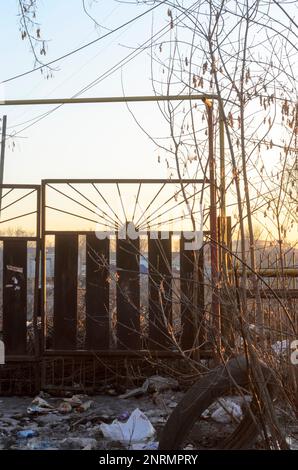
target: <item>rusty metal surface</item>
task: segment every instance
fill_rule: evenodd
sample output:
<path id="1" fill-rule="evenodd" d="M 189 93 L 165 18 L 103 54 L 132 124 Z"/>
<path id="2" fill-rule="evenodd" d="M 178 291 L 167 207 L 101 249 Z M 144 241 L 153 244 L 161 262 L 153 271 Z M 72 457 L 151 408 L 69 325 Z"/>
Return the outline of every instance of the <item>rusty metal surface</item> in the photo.
<path id="1" fill-rule="evenodd" d="M 173 351 L 168 349 L 162 350 L 152 350 L 148 351 L 148 349 L 134 350 L 129 350 L 125 351 L 117 349 L 95 350 L 90 351 L 84 350 L 55 350 L 47 349 L 43 355 L 45 357 L 62 356 L 79 357 L 77 356 L 99 357 L 139 357 L 162 358 L 166 357 L 173 358 L 181 358 L 181 353 L 178 351 Z M 211 357 L 211 349 L 203 349 L 201 354 L 201 358 L 206 358 L 206 359 Z"/>
<path id="2" fill-rule="evenodd" d="M 36 265 L 38 265 L 41 250 L 41 285 L 38 269 L 34 284 L 34 361 L 49 357 L 56 357 L 58 353 L 66 357 L 98 357 L 108 359 L 140 358 L 145 361 L 148 354 L 153 358 L 168 358 L 179 359 L 179 353 L 173 350 L 163 318 L 171 324 L 172 320 L 172 303 L 171 240 L 149 240 L 149 326 L 150 351 L 146 349 L 147 343 L 141 341 L 140 320 L 140 270 L 139 241 L 118 240 L 116 248 L 116 272 L 119 277 L 116 283 L 116 316 L 114 320 L 109 294 L 111 277 L 114 273 L 114 269 L 109 258 L 110 246 L 109 240 L 98 240 L 94 232 L 86 230 L 76 231 L 48 231 L 46 218 L 47 196 L 47 183 L 93 183 L 104 184 L 108 183 L 139 184 L 180 184 L 180 180 L 134 180 L 130 179 L 120 180 L 47 180 L 42 182 L 41 192 L 39 185 L 14 185 L 23 189 L 34 189 L 38 192 L 36 212 L 36 236 L 24 237 L 0 237 L 7 242 L 19 243 L 36 242 Z M 86 318 L 83 324 L 83 343 L 77 343 L 78 331 L 78 264 L 79 252 L 78 248 L 79 234 L 86 238 L 86 292 L 82 288 L 86 310 Z M 46 237 L 49 233 L 55 236 L 54 291 L 53 316 L 49 317 L 45 309 L 47 280 L 45 271 L 46 267 Z M 26 326 L 23 318 L 23 330 L 18 323 L 18 330 L 23 336 L 23 340 L 18 342 L 19 350 L 11 350 L 11 363 L 16 365 L 18 361 L 30 362 L 23 343 L 26 338 Z M 112 349 L 111 339 L 112 335 L 110 328 L 112 316 L 115 323 L 117 340 L 116 349 Z M 209 183 L 207 180 L 192 179 L 183 181 L 187 184 Z M 46 334 L 51 327 L 51 339 L 46 349 L 45 344 Z M 100 255 L 107 261 L 99 267 L 96 259 Z M 41 330 L 37 320 L 41 313 Z M 11 189 L 11 184 L 2 186 Z"/>
<path id="3" fill-rule="evenodd" d="M 86 349 L 91 349 L 100 350 L 109 348 L 109 339 L 110 335 L 109 326 L 109 262 L 109 239 L 99 240 L 93 232 L 86 235 L 86 341 L 85 343 Z"/>
<path id="4" fill-rule="evenodd" d="M 26 325 L 27 317 L 27 240 L 5 240 L 3 243 L 3 318 L 3 337 L 7 355 L 13 355 L 26 354 L 27 346 L 27 329 Z"/>
<path id="5" fill-rule="evenodd" d="M 182 302 L 181 303 L 181 322 L 182 326 L 181 345 L 183 350 L 190 350 L 194 345 L 197 334 L 201 344 L 203 335 L 204 297 L 204 253 L 202 248 L 197 253 L 197 263 L 198 277 L 197 281 L 194 278 L 195 256 L 193 250 L 185 250 L 185 239 L 181 236 L 180 243 L 180 285 Z M 195 289 L 195 283 L 197 282 L 197 286 Z M 193 318 L 195 314 L 197 318 Z"/>
<path id="6" fill-rule="evenodd" d="M 276 298 L 276 296 L 281 299 L 298 299 L 298 289 L 271 289 L 273 290 L 267 289 L 262 289 L 261 288 L 260 293 L 261 298 L 265 299 L 272 298 Z M 246 294 L 248 298 L 254 299 L 255 297 L 255 293 L 248 289 Z"/>
<path id="7" fill-rule="evenodd" d="M 117 286 L 117 324 L 116 328 L 117 336 L 117 347 L 120 349 L 140 349 L 141 344 L 140 337 L 140 272 L 139 274 L 140 267 L 139 263 L 140 259 L 139 252 L 139 239 L 135 240 L 123 239 L 117 239 L 116 252 Z"/>
<path id="8" fill-rule="evenodd" d="M 171 325 L 172 321 L 172 258 L 171 239 L 162 239 L 159 231 L 157 240 L 149 238 L 148 245 L 149 279 L 149 345 L 150 349 L 161 349 L 168 348 L 170 344 L 170 340 L 168 332 L 167 323 Z"/>
<path id="9" fill-rule="evenodd" d="M 131 179 L 126 179 L 46 179 L 42 180 L 42 185 L 55 184 L 62 184 L 66 183 L 77 184 L 85 184 L 91 183 L 100 184 L 118 184 L 116 183 L 123 184 L 164 184 L 162 183 L 171 184 L 181 184 L 181 180 L 177 179 Z M 209 180 L 207 178 L 201 179 L 200 178 L 196 179 L 186 179 L 188 178 L 182 180 L 183 183 L 188 184 L 198 184 L 209 183 Z"/>
<path id="10" fill-rule="evenodd" d="M 6 363 L 15 362 L 15 357 L 25 362 L 32 360 L 32 354 L 38 355 L 38 347 L 37 316 L 39 312 L 38 302 L 39 272 L 40 228 L 40 212 L 41 208 L 40 203 L 40 185 L 24 184 L 2 184 L 0 188 L 8 190 L 3 194 L 2 192 L 2 199 L 6 198 L 10 193 L 13 196 L 15 192 L 23 190 L 29 190 L 29 192 L 12 198 L 12 200 L 2 207 L 2 212 L 13 206 L 16 207 L 19 202 L 24 200 L 28 196 L 35 195 L 34 202 L 29 213 L 36 214 L 33 234 L 18 234 L 14 236 L 10 232 L 1 234 L 0 239 L 3 243 L 3 331 L 6 347 Z M 35 256 L 33 297 L 34 301 L 33 312 L 33 317 L 27 318 L 27 286 L 28 282 L 27 275 L 27 262 L 28 248 L 32 242 L 35 242 Z M 23 269 L 23 273 L 16 273 L 17 289 L 4 286 L 11 284 L 13 272 L 6 266 L 14 266 Z M 26 320 L 33 320 L 33 337 L 31 336 L 32 343 L 29 349 L 28 345 Z M 28 215 L 22 207 L 20 212 L 17 211 L 17 215 L 8 219 L 12 222 Z M 3 217 L 1 212 L 0 224 L 7 222 L 7 217 Z"/>
<path id="11" fill-rule="evenodd" d="M 4 189 L 34 189 L 37 191 L 41 190 L 40 189 L 40 185 L 36 184 L 37 185 L 31 184 L 3 184 L 0 186 Z"/>
<path id="12" fill-rule="evenodd" d="M 54 288 L 54 337 L 53 335 L 54 348 L 61 349 L 76 349 L 77 341 L 77 282 L 78 260 L 78 236 L 72 234 L 68 235 L 63 234 L 55 236 L 55 265 Z"/>

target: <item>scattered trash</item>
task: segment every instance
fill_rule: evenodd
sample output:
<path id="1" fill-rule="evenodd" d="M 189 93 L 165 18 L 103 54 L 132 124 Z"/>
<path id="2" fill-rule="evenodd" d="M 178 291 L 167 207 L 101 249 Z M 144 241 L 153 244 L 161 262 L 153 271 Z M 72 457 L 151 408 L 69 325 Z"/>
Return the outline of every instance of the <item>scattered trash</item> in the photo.
<path id="1" fill-rule="evenodd" d="M 27 407 L 27 412 L 29 415 L 34 414 L 46 414 L 52 411 L 52 410 L 48 408 L 44 408 L 34 405 Z"/>
<path id="2" fill-rule="evenodd" d="M 53 406 L 48 403 L 45 399 L 39 396 L 36 396 L 32 402 L 32 404 L 37 406 L 40 407 L 44 408 L 53 409 Z"/>
<path id="3" fill-rule="evenodd" d="M 70 449 L 77 450 L 75 449 L 91 450 L 96 448 L 97 447 L 97 443 L 96 439 L 92 438 L 71 437 L 69 437 L 61 441 L 60 445 L 62 449 Z"/>
<path id="4" fill-rule="evenodd" d="M 201 415 L 201 419 L 209 419 L 211 416 L 210 408 L 207 408 Z"/>
<path id="5" fill-rule="evenodd" d="M 252 395 L 245 395 L 241 396 L 235 395 L 236 396 L 223 397 L 213 402 L 201 415 L 201 419 L 208 419 L 213 418 L 216 422 L 218 418 L 220 420 L 217 422 L 229 423 L 236 419 L 237 422 L 242 418 L 243 412 L 247 407 L 252 400 Z M 225 420 L 227 421 L 221 421 L 221 414 L 226 416 L 222 419 Z"/>
<path id="6" fill-rule="evenodd" d="M 183 450 L 192 451 L 194 450 L 194 446 L 191 444 L 187 444 L 184 448 Z"/>
<path id="7" fill-rule="evenodd" d="M 133 444 L 130 446 L 129 447 L 130 450 L 158 450 L 159 442 L 155 441 L 151 441 L 147 443 L 139 443 Z"/>
<path id="8" fill-rule="evenodd" d="M 124 399 L 140 396 L 145 394 L 148 390 L 148 386 L 147 379 L 142 386 L 143 387 L 136 388 L 129 391 L 123 394 L 119 395 L 119 398 Z"/>
<path id="9" fill-rule="evenodd" d="M 145 394 L 143 397 L 124 401 L 106 394 L 90 396 L 74 391 L 71 396 L 48 396 L 44 394 L 33 397 L 13 398 L 11 402 L 4 397 L 4 406 L 0 403 L 0 411 L 4 413 L 0 420 L 0 449 L 31 450 L 101 450 L 123 449 L 149 451 L 154 452 L 158 449 L 162 431 L 169 416 L 184 395 L 184 391 L 170 391 L 178 384 L 158 376 L 154 376 L 146 381 L 147 393 L 151 390 L 150 396 Z M 250 395 L 223 395 L 208 408 L 206 415 L 209 420 L 216 420 L 223 424 L 201 422 L 201 433 L 198 439 L 196 429 L 181 448 L 192 450 L 187 444 L 208 448 L 213 446 L 212 438 L 208 442 L 208 433 L 214 432 L 215 424 L 221 432 L 231 432 L 229 424 L 239 416 L 240 407 L 245 414 L 245 404 L 252 400 Z M 165 393 L 156 391 L 161 384 L 161 389 L 171 386 Z M 30 415 L 26 413 L 27 407 L 32 409 L 35 413 Z M 206 443 L 205 436 L 207 432 Z"/>
<path id="10" fill-rule="evenodd" d="M 55 407 L 50 404 L 42 397 L 47 395 L 42 392 L 42 396 L 38 395 L 40 396 L 35 397 L 31 404 L 27 409 L 27 414 L 46 414 L 50 412 L 58 412 L 62 414 L 66 414 L 71 413 L 73 409 L 81 413 L 82 413 L 90 409 L 93 404 L 93 400 L 87 400 L 83 403 L 83 399 L 87 397 L 84 395 L 74 395 L 70 397 L 64 398 L 58 407 Z"/>
<path id="11" fill-rule="evenodd" d="M 152 414 L 154 413 L 147 412 L 145 413 L 148 418 L 150 418 L 150 421 L 152 425 L 165 423 L 166 422 L 168 417 L 168 413 L 167 412 L 166 417 L 161 416 L 162 414 L 162 412 L 161 411 L 157 411 L 157 413 Z"/>
<path id="12" fill-rule="evenodd" d="M 70 398 L 64 398 L 64 400 L 63 401 L 68 403 L 74 408 L 78 407 L 78 406 L 82 405 L 82 401 L 78 395 L 74 395 Z"/>
<path id="13" fill-rule="evenodd" d="M 170 389 L 174 390 L 178 388 L 179 384 L 177 380 L 169 377 L 163 377 L 158 375 L 154 375 L 146 380 L 145 382 L 148 382 L 148 391 L 151 392 L 160 392 L 165 391 Z"/>
<path id="14" fill-rule="evenodd" d="M 32 438 L 27 444 L 27 448 L 31 450 L 59 450 L 59 448 L 54 446 L 53 445 L 51 442 L 44 440 L 40 440 Z"/>
<path id="15" fill-rule="evenodd" d="M 130 413 L 128 412 L 124 412 L 122 413 L 117 417 L 118 421 L 124 422 L 127 421 L 128 417 L 129 419 Z"/>
<path id="16" fill-rule="evenodd" d="M 281 356 L 285 354 L 286 354 L 289 349 L 289 340 L 281 340 L 283 341 L 278 341 L 272 345 L 271 346 L 272 350 L 277 354 Z"/>
<path id="17" fill-rule="evenodd" d="M 166 405 L 170 408 L 174 408 L 179 404 L 177 402 L 171 402 Z"/>
<path id="18" fill-rule="evenodd" d="M 50 398 L 50 394 L 46 392 L 42 391 L 40 391 L 39 396 L 40 397 L 44 399 Z"/>
<path id="19" fill-rule="evenodd" d="M 101 423 L 100 428 L 104 436 L 105 437 L 113 441 L 117 441 L 125 443 L 136 443 L 146 441 L 151 439 L 155 434 L 155 430 L 146 415 L 137 408 L 131 414 L 128 420 L 124 423 L 119 422 L 117 419 L 112 422 L 112 424 Z"/>
<path id="20" fill-rule="evenodd" d="M 93 448 L 91 444 L 86 445 L 85 448 L 84 446 L 82 450 L 84 451 L 88 450 L 92 450 Z"/>
<path id="21" fill-rule="evenodd" d="M 149 393 L 157 392 L 159 393 L 171 389 L 177 389 L 179 385 L 178 381 L 172 378 L 168 377 L 164 377 L 157 375 L 151 377 L 146 379 L 142 386 L 129 391 L 123 394 L 119 395 L 119 398 L 124 399 L 140 396 L 146 393 L 151 392 Z"/>
<path id="22" fill-rule="evenodd" d="M 54 407 L 47 402 L 46 400 L 39 396 L 37 396 L 32 400 L 31 404 L 27 409 L 27 413 L 30 414 L 45 414 L 50 412 L 53 411 Z"/>
<path id="23" fill-rule="evenodd" d="M 73 395 L 72 397 L 68 398 L 64 398 L 58 409 L 59 413 L 69 413 L 74 409 L 78 412 L 82 413 L 88 410 L 92 407 L 93 403 L 93 401 L 92 400 L 88 400 L 84 402 L 82 401 L 85 396 L 83 395 Z"/>
<path id="24" fill-rule="evenodd" d="M 80 404 L 76 409 L 76 411 L 80 412 L 80 413 L 84 412 L 88 410 L 92 407 L 93 403 L 93 401 L 91 400 L 89 400 L 85 402 Z"/>
<path id="25" fill-rule="evenodd" d="M 286 439 L 286 441 L 290 448 L 290 450 L 298 450 L 298 439 L 293 437 L 294 436 L 287 436 Z"/>
<path id="26" fill-rule="evenodd" d="M 69 403 L 64 401 L 64 402 L 61 403 L 58 408 L 58 411 L 63 414 L 67 414 L 72 412 L 72 405 Z"/>
<path id="27" fill-rule="evenodd" d="M 211 415 L 211 419 L 217 422 L 226 424 L 230 423 L 234 421 L 239 422 L 243 415 L 242 411 L 240 406 L 228 398 L 222 398 L 218 400 L 218 407 Z"/>
<path id="28" fill-rule="evenodd" d="M 31 429 L 26 429 L 28 430 L 22 430 L 17 432 L 17 437 L 22 438 L 32 438 L 32 437 L 36 436 L 37 432 L 36 431 Z"/>

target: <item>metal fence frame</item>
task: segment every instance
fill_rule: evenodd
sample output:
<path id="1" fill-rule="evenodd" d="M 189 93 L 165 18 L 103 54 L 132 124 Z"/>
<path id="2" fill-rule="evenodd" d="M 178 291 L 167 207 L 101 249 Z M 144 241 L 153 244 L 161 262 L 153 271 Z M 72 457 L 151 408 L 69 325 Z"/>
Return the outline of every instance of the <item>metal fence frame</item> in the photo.
<path id="1" fill-rule="evenodd" d="M 46 236 L 61 233 L 72 233 L 72 231 L 58 231 L 47 230 L 47 220 L 46 216 L 47 202 L 46 194 L 48 185 L 57 184 L 119 184 L 137 184 L 141 185 L 152 184 L 201 184 L 201 185 L 210 183 L 209 179 L 183 179 L 182 181 L 178 179 L 88 179 L 44 179 L 41 183 L 41 238 L 42 242 L 41 247 L 41 262 L 42 308 L 42 354 L 46 357 L 53 357 L 62 356 L 75 358 L 79 356 L 84 357 L 88 357 L 94 354 L 101 357 L 108 357 L 112 358 L 121 357 L 143 357 L 149 354 L 147 350 L 130 351 L 128 350 L 101 350 L 97 351 L 79 350 L 50 350 L 45 347 L 45 335 L 46 313 L 45 303 L 46 299 Z M 161 357 L 179 357 L 179 353 L 170 350 L 164 351 L 153 352 L 153 355 L 157 355 Z M 84 235 L 90 232 L 84 231 L 76 231 L 73 233 Z M 210 352 L 202 352 L 203 356 L 209 357 Z M 203 233 L 210 233 L 209 231 Z"/>

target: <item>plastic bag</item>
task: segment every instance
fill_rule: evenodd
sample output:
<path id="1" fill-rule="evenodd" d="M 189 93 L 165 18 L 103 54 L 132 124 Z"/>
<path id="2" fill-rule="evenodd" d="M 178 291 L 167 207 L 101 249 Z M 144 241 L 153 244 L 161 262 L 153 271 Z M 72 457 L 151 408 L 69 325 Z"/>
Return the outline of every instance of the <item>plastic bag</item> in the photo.
<path id="1" fill-rule="evenodd" d="M 233 422 L 233 419 L 238 422 L 242 417 L 243 416 L 242 411 L 240 406 L 231 400 L 227 398 L 228 399 L 225 398 L 218 400 L 219 407 L 211 414 L 211 417 L 214 421 L 227 424 Z"/>
<path id="2" fill-rule="evenodd" d="M 128 420 L 124 423 L 120 422 L 116 419 L 110 424 L 101 423 L 100 428 L 104 436 L 105 437 L 113 441 L 117 441 L 127 443 L 132 443 L 143 442 L 148 440 L 152 438 L 155 434 L 155 430 L 149 420 L 144 413 L 137 408 L 131 414 Z"/>

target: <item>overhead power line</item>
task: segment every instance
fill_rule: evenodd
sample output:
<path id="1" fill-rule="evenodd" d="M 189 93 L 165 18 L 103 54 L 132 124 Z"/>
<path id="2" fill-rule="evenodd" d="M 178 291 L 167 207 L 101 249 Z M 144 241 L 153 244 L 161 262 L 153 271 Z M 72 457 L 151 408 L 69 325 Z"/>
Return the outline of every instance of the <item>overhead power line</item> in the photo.
<path id="1" fill-rule="evenodd" d="M 87 85 L 74 94 L 71 98 L 75 98 L 89 90 L 110 76 L 122 67 L 126 65 L 145 50 L 144 47 L 151 42 L 154 43 L 162 38 L 168 31 L 172 27 L 169 25 L 164 25 L 161 29 L 131 52 Z M 17 136 L 26 130 L 34 126 L 47 117 L 65 105 L 59 104 L 52 109 L 25 122 L 23 124 L 30 123 L 11 136 L 12 139 Z M 174 24 L 178 25 L 187 14 L 183 11 L 175 20 Z M 195 1 L 190 8 L 195 8 L 199 1 Z"/>
<path id="2" fill-rule="evenodd" d="M 122 24 L 116 28 L 108 32 L 92 41 L 81 46 L 53 60 L 37 67 L 4 80 L 0 83 L 6 83 L 12 81 L 30 74 L 34 72 L 50 66 L 86 48 L 104 39 L 120 30 L 134 22 L 143 17 L 163 4 L 167 2 L 164 0 L 142 13 Z"/>

